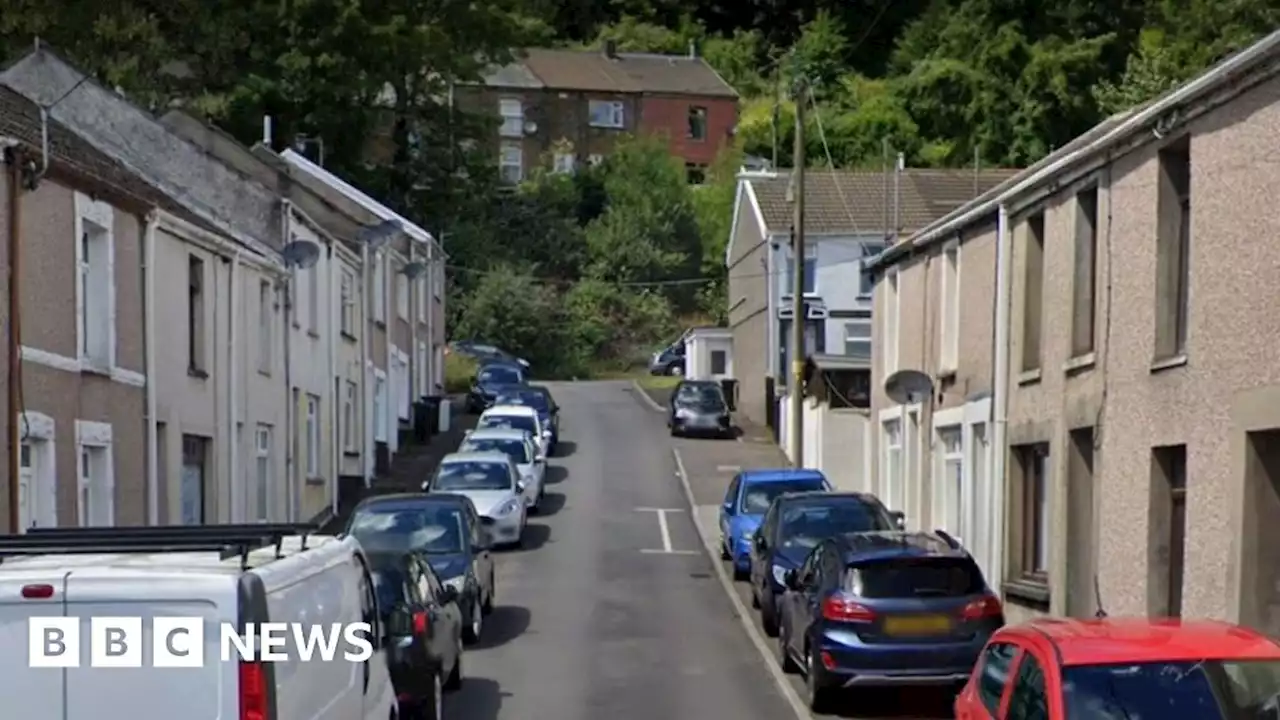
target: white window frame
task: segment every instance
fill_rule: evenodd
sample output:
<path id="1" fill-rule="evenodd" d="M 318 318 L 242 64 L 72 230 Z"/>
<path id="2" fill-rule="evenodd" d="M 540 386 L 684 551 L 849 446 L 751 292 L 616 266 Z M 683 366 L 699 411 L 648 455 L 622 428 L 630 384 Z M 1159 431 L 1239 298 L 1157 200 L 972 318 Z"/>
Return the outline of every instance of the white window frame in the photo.
<path id="1" fill-rule="evenodd" d="M 514 184 L 522 182 L 524 178 L 523 146 L 521 142 L 504 141 L 500 144 L 499 153 L 499 162 L 500 178 L 505 182 Z"/>
<path id="2" fill-rule="evenodd" d="M 273 428 L 270 424 L 259 423 L 256 428 L 255 435 L 255 484 L 256 488 L 255 499 L 257 522 L 269 522 L 273 515 L 273 500 L 272 485 L 273 471 L 271 453 L 273 442 Z"/>
<path id="3" fill-rule="evenodd" d="M 341 291 L 339 300 L 341 304 L 340 313 L 341 332 L 349 336 L 355 336 L 356 316 L 356 282 L 355 273 L 344 266 L 341 271 Z"/>
<path id="4" fill-rule="evenodd" d="M 29 446 L 31 463 L 28 488 L 31 511 L 26 518 L 19 517 L 20 526 L 17 531 L 21 533 L 32 527 L 58 527 L 56 455 L 56 426 L 51 416 L 29 410 L 16 415 L 17 429 L 23 445 Z"/>
<path id="5" fill-rule="evenodd" d="M 374 302 L 373 315 L 375 322 L 386 323 L 387 305 L 386 269 L 387 255 L 379 250 L 375 255 L 373 262 L 373 288 Z"/>
<path id="6" fill-rule="evenodd" d="M 358 427 L 356 408 L 359 395 L 358 383 L 347 379 L 344 384 L 343 413 L 343 447 L 345 452 L 354 452 L 358 450 L 357 443 L 358 435 L 356 431 Z"/>
<path id="7" fill-rule="evenodd" d="M 262 279 L 259 284 L 259 304 L 258 371 L 266 375 L 270 375 L 273 368 L 274 351 L 275 293 L 273 283 L 267 279 Z"/>
<path id="8" fill-rule="evenodd" d="M 75 420 L 76 444 L 77 510 L 80 527 L 111 527 L 115 525 L 114 476 L 112 445 L 112 427 L 109 423 Z M 90 453 L 90 460 L 96 464 L 97 476 L 85 477 L 84 466 L 86 452 Z"/>
<path id="9" fill-rule="evenodd" d="M 622 101 L 596 100 L 588 100 L 588 118 L 590 127 L 613 129 L 625 129 L 625 107 Z"/>
<path id="10" fill-rule="evenodd" d="M 967 481 L 964 516 L 970 530 L 966 530 L 972 537 L 961 536 L 987 577 L 1001 578 L 1004 548 L 1002 540 L 997 531 L 1003 521 L 1005 496 L 1003 484 L 994 480 L 992 476 L 993 459 L 991 399 L 987 397 L 963 405 L 964 420 L 962 441 L 965 454 L 964 476 Z M 983 443 L 978 442 L 978 428 L 982 428 Z"/>
<path id="11" fill-rule="evenodd" d="M 968 504 L 966 496 L 971 493 L 969 477 L 965 471 L 966 453 L 964 425 L 964 406 L 935 412 L 933 416 L 933 453 L 932 512 L 935 526 L 967 542 L 972 540 L 973 532 L 967 521 Z M 952 478 L 949 470 L 958 468 L 960 476 L 959 485 L 954 488 L 947 487 Z M 946 445 L 947 436 L 953 436 L 959 445 L 957 449 L 948 452 Z"/>
<path id="12" fill-rule="evenodd" d="M 305 470 L 307 479 L 313 479 L 321 476 L 321 422 L 320 418 L 321 400 L 318 395 L 307 393 L 306 397 L 305 434 Z"/>
<path id="13" fill-rule="evenodd" d="M 374 368 L 374 391 L 372 395 L 374 421 L 373 425 L 374 437 L 375 442 L 388 442 L 388 436 L 387 373 L 380 369 Z"/>
<path id="14" fill-rule="evenodd" d="M 953 372 L 958 369 L 960 329 L 960 245 L 958 239 L 946 243 L 940 257 L 942 265 L 940 276 L 939 311 L 940 325 L 940 370 L 944 372 Z"/>
<path id="15" fill-rule="evenodd" d="M 888 271 L 884 279 L 885 297 L 881 336 L 878 345 L 882 362 L 882 380 L 898 370 L 899 358 L 900 284 L 900 277 L 897 267 Z"/>
<path id="16" fill-rule="evenodd" d="M 576 155 L 571 152 L 556 152 L 553 156 L 553 173 L 572 174 L 576 168 Z"/>
<path id="17" fill-rule="evenodd" d="M 396 273 L 395 291 L 396 295 L 396 305 L 397 317 L 402 320 L 406 321 L 410 321 L 410 304 L 409 291 L 410 285 L 408 277 L 403 272 L 403 266 L 401 266 Z"/>
<path id="18" fill-rule="evenodd" d="M 844 319 L 843 330 L 843 353 L 847 356 L 858 356 L 850 352 L 850 343 L 865 343 L 866 347 L 865 357 L 870 357 L 873 345 L 872 338 L 873 322 L 871 318 Z M 852 335 L 851 330 L 855 327 L 865 328 L 865 336 Z"/>
<path id="19" fill-rule="evenodd" d="M 904 480 L 905 456 L 903 438 L 903 418 L 899 407 L 881 413 L 879 420 L 880 444 L 880 477 L 878 494 L 890 510 L 907 513 L 904 504 Z M 896 466 L 891 467 L 891 459 L 896 460 Z M 896 440 L 891 438 L 896 434 Z"/>
<path id="20" fill-rule="evenodd" d="M 77 355 L 83 368 L 109 372 L 115 368 L 117 340 L 116 323 L 116 285 L 114 273 L 114 208 L 109 204 L 78 192 L 74 194 L 76 279 Z M 101 250 L 101 263 L 85 257 L 86 237 L 91 244 L 90 251 Z"/>
<path id="21" fill-rule="evenodd" d="M 804 255 L 806 287 L 804 291 L 804 297 L 817 297 L 819 293 L 818 279 L 817 275 L 819 254 L 817 244 L 810 243 L 805 246 Z M 787 245 L 786 254 L 786 270 L 788 279 L 794 277 L 794 254 L 792 248 Z M 792 285 L 789 279 L 784 288 L 783 294 L 789 296 L 792 292 Z"/>
<path id="22" fill-rule="evenodd" d="M 509 138 L 522 138 L 524 134 L 524 122 L 525 118 L 523 104 L 520 99 L 512 98 L 500 98 L 498 102 L 501 121 L 499 132 L 500 137 Z"/>

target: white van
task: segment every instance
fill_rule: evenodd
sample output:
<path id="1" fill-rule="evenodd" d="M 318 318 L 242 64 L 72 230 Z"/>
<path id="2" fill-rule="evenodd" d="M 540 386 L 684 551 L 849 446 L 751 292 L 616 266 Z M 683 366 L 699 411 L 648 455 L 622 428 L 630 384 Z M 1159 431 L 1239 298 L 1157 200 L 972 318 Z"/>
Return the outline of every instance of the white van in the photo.
<path id="1" fill-rule="evenodd" d="M 308 535 L 306 526 L 261 524 L 166 527 L 41 529 L 19 536 L 0 536 L 0 697 L 6 698 L 4 716 L 74 720 L 169 720 L 180 717 L 204 720 L 396 720 L 397 703 L 387 667 L 385 638 L 364 553 L 354 538 Z M 366 622 L 372 626 L 373 655 L 361 663 L 344 659 L 342 642 L 334 661 L 299 661 L 289 641 L 290 660 L 279 662 L 222 661 L 220 624 L 295 622 L 324 625 Z M 204 666 L 199 668 L 153 667 L 150 629 L 155 616 L 204 616 Z M 90 667 L 90 617 L 143 617 L 142 667 L 121 668 Z M 80 617 L 80 667 L 61 668 L 29 667 L 28 617 Z"/>

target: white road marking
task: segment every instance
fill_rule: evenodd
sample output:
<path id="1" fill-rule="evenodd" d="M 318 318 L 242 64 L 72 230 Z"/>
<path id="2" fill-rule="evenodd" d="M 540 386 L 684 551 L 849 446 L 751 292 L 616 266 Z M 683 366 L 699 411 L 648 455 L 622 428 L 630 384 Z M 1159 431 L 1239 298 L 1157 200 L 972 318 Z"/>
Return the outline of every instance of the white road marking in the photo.
<path id="1" fill-rule="evenodd" d="M 717 472 L 726 473 L 734 473 L 739 472 L 743 469 L 738 465 L 718 465 L 717 468 Z"/>
<path id="2" fill-rule="evenodd" d="M 767 669 L 798 720 L 811 720 L 811 716 L 806 705 L 795 690 L 775 660 L 767 642 L 752 620 L 750 611 L 739 597 L 733 586 L 733 582 L 725 570 L 718 553 L 714 548 L 717 543 L 707 536 L 695 518 L 695 528 L 701 539 L 706 553 L 711 562 L 724 591 L 731 601 L 736 615 L 740 621 L 752 643 L 760 654 Z M 697 506 L 680 452 L 676 447 L 672 450 L 680 482 L 690 509 L 696 515 Z"/>
<path id="3" fill-rule="evenodd" d="M 662 549 L 658 550 L 652 549 L 642 549 L 641 553 L 656 554 L 690 554 L 689 551 L 674 551 L 667 516 L 668 512 L 684 512 L 680 508 L 663 508 L 637 507 L 636 512 L 653 512 L 657 517 L 662 544 Z"/>
<path id="4" fill-rule="evenodd" d="M 663 412 L 665 409 L 646 393 L 638 381 L 632 379 L 632 387 L 635 395 L 641 399 L 650 409 L 656 412 Z"/>

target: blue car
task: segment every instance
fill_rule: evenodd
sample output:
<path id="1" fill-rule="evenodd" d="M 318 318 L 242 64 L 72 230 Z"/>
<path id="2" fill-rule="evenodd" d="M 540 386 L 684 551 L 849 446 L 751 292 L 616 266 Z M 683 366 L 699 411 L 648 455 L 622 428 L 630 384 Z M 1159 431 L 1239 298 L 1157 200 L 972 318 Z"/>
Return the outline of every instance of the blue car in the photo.
<path id="1" fill-rule="evenodd" d="M 1003 608 L 972 558 L 956 540 L 943 533 L 896 531 L 848 534 L 826 539 L 817 545 L 798 569 L 787 571 L 779 609 L 779 660 L 785 672 L 806 674 L 807 701 L 814 713 L 826 713 L 838 689 L 879 686 L 961 686 L 967 679 L 990 636 L 1004 625 Z"/>
<path id="2" fill-rule="evenodd" d="M 832 488 L 821 471 L 809 469 L 753 469 L 738 473 L 729 484 L 719 515 L 722 558 L 732 561 L 735 579 L 746 579 L 750 569 L 750 551 L 753 536 L 774 499 L 786 493 L 818 491 L 827 491 Z"/>
<path id="3" fill-rule="evenodd" d="M 754 536 L 750 553 L 750 577 L 753 604 L 760 609 L 762 625 L 768 637 L 776 637 L 778 625 L 778 599 L 785 591 L 783 579 L 787 571 L 798 567 L 817 544 L 828 537 L 855 532 L 902 530 L 904 519 L 902 512 L 890 511 L 872 494 L 812 492 L 783 495 L 774 500 Z"/>

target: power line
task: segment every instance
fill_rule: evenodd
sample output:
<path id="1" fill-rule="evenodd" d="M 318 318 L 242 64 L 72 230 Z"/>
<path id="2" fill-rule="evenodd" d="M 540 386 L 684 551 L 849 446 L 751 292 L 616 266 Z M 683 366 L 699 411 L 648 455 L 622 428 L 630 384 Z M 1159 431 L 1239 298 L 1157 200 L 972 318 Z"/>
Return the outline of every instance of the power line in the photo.
<path id="1" fill-rule="evenodd" d="M 829 167 L 832 172 L 832 179 L 844 210 L 855 232 L 860 232 L 847 197 L 844 192 L 825 133 L 824 126 L 822 122 L 820 108 L 813 90 L 813 85 L 808 84 L 808 98 L 813 108 L 813 112 L 820 139 Z"/>

